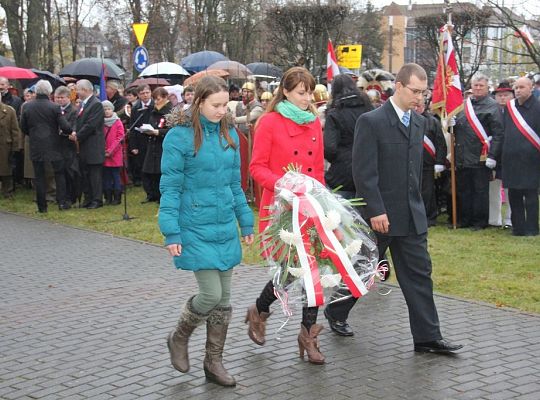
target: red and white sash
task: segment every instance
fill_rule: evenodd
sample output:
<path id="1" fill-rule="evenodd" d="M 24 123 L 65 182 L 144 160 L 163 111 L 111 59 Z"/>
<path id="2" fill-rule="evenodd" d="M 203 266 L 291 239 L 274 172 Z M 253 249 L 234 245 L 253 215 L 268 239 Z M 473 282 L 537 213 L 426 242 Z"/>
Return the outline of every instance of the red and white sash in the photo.
<path id="1" fill-rule="evenodd" d="M 529 142 L 540 152 L 540 138 L 538 135 L 527 123 L 516 107 L 516 99 L 512 99 L 507 103 L 507 107 L 509 111 L 511 117 L 514 123 L 518 129 Z"/>
<path id="2" fill-rule="evenodd" d="M 436 151 L 435 147 L 433 143 L 427 136 L 428 135 L 424 135 L 423 144 L 424 149 L 431 155 L 431 157 L 435 159 L 436 157 Z"/>
<path id="3" fill-rule="evenodd" d="M 473 130 L 482 144 L 483 145 L 481 155 L 487 155 L 490 145 L 490 139 L 475 113 L 470 98 L 467 98 L 465 105 L 465 114 L 468 121 Z"/>

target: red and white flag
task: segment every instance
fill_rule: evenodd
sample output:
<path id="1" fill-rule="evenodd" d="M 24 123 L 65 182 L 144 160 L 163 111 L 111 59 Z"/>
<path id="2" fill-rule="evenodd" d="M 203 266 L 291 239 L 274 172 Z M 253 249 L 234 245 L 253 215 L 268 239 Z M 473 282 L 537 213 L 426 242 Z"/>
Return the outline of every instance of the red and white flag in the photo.
<path id="1" fill-rule="evenodd" d="M 440 114 L 443 118 L 446 113 L 446 118 L 450 118 L 454 116 L 463 109 L 463 100 L 462 89 L 456 59 L 456 55 L 451 36 L 451 32 L 448 28 L 447 24 L 440 29 L 441 35 L 441 40 L 438 66 L 433 88 L 431 109 Z"/>
<path id="2" fill-rule="evenodd" d="M 530 45 L 534 44 L 534 39 L 529 29 L 526 25 L 524 25 L 517 31 L 513 34 L 517 37 L 521 37 L 522 38 Z"/>
<path id="3" fill-rule="evenodd" d="M 329 87 L 334 77 L 340 74 L 340 72 L 333 46 L 331 40 L 328 40 L 327 51 L 327 83 Z"/>

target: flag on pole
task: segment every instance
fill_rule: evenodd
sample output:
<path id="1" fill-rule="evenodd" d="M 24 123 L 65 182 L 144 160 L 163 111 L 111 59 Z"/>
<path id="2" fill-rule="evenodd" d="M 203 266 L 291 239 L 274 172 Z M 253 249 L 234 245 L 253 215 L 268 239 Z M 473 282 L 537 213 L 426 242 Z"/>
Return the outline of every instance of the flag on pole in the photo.
<path id="1" fill-rule="evenodd" d="M 327 46 L 327 82 L 328 90 L 330 90 L 330 84 L 332 80 L 333 80 L 335 76 L 340 74 L 340 72 L 333 46 L 331 41 L 329 38 Z"/>
<path id="2" fill-rule="evenodd" d="M 520 36 L 524 40 L 530 45 L 534 44 L 534 39 L 529 29 L 526 25 L 523 25 L 519 30 L 514 33 L 515 36 L 519 38 Z"/>
<path id="3" fill-rule="evenodd" d="M 431 109 L 440 114 L 442 118 L 450 118 L 454 116 L 463 109 L 463 98 L 462 91 L 456 59 L 455 51 L 451 37 L 451 31 L 447 24 L 440 29 L 441 35 L 441 41 L 438 65 L 433 88 Z"/>
<path id="4" fill-rule="evenodd" d="M 102 62 L 101 70 L 100 75 L 100 90 L 99 95 L 100 101 L 104 101 L 107 100 L 106 87 L 106 83 L 105 78 L 106 80 L 105 69 L 105 64 Z"/>

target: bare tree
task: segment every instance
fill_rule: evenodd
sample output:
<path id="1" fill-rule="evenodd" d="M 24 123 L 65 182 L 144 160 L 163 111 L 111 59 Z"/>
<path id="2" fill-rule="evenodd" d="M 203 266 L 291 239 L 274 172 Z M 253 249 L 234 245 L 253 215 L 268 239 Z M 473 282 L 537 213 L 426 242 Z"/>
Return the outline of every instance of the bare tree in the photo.
<path id="1" fill-rule="evenodd" d="M 326 45 L 329 37 L 335 42 L 340 42 L 344 22 L 349 13 L 350 9 L 347 5 L 322 5 L 315 3 L 308 3 L 298 4 L 290 3 L 283 6 L 276 6 L 269 9 L 266 15 L 266 23 L 271 33 L 269 40 L 271 47 L 271 54 L 275 59 L 277 64 L 285 66 L 301 65 L 311 69 L 317 65 L 326 64 Z"/>
<path id="2" fill-rule="evenodd" d="M 44 29 L 42 0 L 0 0 L 0 5 L 4 10 L 6 14 L 6 22 L 8 34 L 16 64 L 23 67 L 29 67 L 38 66 L 39 62 L 39 51 L 41 44 L 41 37 Z"/>
<path id="3" fill-rule="evenodd" d="M 486 0 L 487 4 L 494 9 L 494 17 L 499 21 L 501 25 L 512 31 L 502 37 L 499 45 L 494 47 L 502 52 L 510 54 L 515 56 L 529 58 L 540 70 L 540 47 L 530 42 L 521 32 L 523 25 L 528 25 L 536 32 L 540 31 L 539 16 L 531 16 L 528 20 L 525 16 L 516 14 L 512 9 L 504 6 L 504 2 L 500 2 L 496 0 Z M 508 38 L 508 34 L 514 36 L 520 39 L 522 45 L 517 48 L 505 46 L 504 45 Z M 523 1 L 518 4 L 514 4 L 514 9 L 528 10 L 527 3 Z"/>
<path id="4" fill-rule="evenodd" d="M 472 77 L 479 69 L 481 65 L 485 62 L 487 43 L 487 32 L 493 12 L 489 8 L 479 9 L 471 4 L 461 4 L 462 8 L 452 14 L 452 21 L 454 25 L 452 39 L 456 53 L 460 77 L 464 88 L 468 85 Z M 440 37 L 439 30 L 447 21 L 447 15 L 436 14 L 414 18 L 416 40 L 426 44 L 427 55 L 424 59 L 430 64 L 423 66 L 429 70 L 434 70 L 433 66 L 437 59 L 440 48 Z"/>

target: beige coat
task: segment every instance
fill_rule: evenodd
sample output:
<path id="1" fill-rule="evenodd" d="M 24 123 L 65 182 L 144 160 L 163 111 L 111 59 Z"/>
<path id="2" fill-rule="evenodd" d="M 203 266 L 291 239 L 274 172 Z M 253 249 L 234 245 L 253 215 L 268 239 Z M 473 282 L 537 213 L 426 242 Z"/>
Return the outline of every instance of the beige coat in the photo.
<path id="1" fill-rule="evenodd" d="M 0 176 L 9 176 L 13 173 L 9 161 L 10 153 L 19 149 L 19 145 L 21 138 L 21 132 L 19 127 L 15 110 L 11 107 L 4 104 L 0 104 Z"/>

